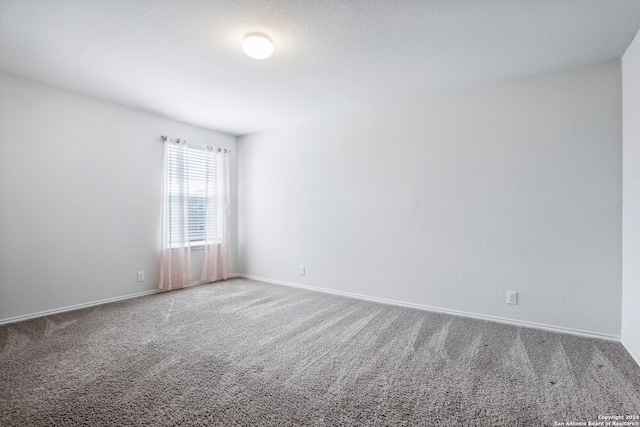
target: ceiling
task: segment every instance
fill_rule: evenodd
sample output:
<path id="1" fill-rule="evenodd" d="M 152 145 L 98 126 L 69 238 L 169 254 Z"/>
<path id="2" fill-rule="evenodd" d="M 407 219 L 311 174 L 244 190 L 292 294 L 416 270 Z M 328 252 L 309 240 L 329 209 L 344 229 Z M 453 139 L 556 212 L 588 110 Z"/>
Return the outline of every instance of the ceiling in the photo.
<path id="1" fill-rule="evenodd" d="M 399 102 L 441 92 L 591 64 L 620 58 L 640 27 L 640 0 L 155 0 L 0 0 L 0 70 L 69 90 L 223 132 L 240 135 Z M 245 32 L 265 31 L 275 42 L 275 55 L 259 62 L 244 55 L 240 47 Z"/>

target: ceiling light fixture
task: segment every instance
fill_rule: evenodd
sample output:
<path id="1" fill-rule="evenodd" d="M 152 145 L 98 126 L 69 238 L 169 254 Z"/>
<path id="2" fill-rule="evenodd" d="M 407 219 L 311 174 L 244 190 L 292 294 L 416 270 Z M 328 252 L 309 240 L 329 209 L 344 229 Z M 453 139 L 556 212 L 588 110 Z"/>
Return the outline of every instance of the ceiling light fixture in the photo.
<path id="1" fill-rule="evenodd" d="M 274 46 L 271 40 L 267 35 L 260 33 L 250 33 L 245 36 L 242 46 L 245 53 L 252 58 L 257 59 L 265 59 L 271 56 L 274 51 Z"/>

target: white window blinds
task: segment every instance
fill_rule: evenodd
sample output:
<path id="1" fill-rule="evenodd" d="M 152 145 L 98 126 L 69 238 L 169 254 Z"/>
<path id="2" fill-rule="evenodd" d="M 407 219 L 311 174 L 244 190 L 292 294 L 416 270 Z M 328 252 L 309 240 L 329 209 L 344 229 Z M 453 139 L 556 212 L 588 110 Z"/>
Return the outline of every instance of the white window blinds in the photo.
<path id="1" fill-rule="evenodd" d="M 213 194 L 207 194 L 207 181 L 209 180 L 209 188 L 216 188 L 216 163 L 213 155 L 203 149 L 168 146 L 167 170 L 169 186 L 168 219 L 169 235 L 173 246 L 180 245 L 190 242 L 192 244 L 205 243 L 206 236 L 213 237 L 218 236 L 215 231 L 217 223 L 215 217 L 209 219 L 209 233 L 206 232 L 207 222 L 207 207 L 216 206 Z"/>

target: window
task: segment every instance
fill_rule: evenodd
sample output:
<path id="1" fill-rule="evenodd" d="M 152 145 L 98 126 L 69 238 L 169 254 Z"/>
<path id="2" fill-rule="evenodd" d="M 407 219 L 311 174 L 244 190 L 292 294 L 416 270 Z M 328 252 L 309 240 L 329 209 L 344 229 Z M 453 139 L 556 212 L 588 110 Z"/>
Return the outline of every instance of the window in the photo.
<path id="1" fill-rule="evenodd" d="M 167 159 L 168 205 L 168 233 L 171 243 L 171 247 L 186 246 L 188 241 L 190 246 L 204 245 L 208 237 L 211 242 L 219 239 L 218 233 L 221 216 L 216 207 L 220 206 L 215 199 L 215 191 L 210 190 L 216 188 L 217 171 L 214 156 L 205 149 L 169 145 Z M 208 207 L 212 212 L 207 216 Z"/>

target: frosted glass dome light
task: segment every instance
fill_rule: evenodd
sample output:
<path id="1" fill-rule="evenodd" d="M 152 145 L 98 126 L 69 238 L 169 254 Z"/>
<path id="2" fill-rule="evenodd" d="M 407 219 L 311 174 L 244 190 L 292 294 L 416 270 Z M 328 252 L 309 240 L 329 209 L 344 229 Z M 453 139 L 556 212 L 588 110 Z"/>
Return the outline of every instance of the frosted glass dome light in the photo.
<path id="1" fill-rule="evenodd" d="M 245 36 L 242 46 L 245 53 L 249 56 L 255 59 L 265 59 L 271 56 L 274 51 L 274 47 L 270 38 L 264 34 L 256 33 L 250 33 Z"/>

